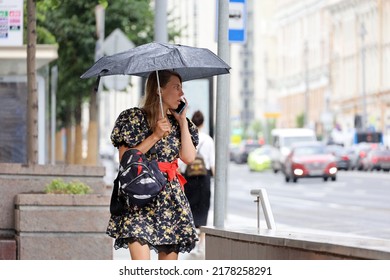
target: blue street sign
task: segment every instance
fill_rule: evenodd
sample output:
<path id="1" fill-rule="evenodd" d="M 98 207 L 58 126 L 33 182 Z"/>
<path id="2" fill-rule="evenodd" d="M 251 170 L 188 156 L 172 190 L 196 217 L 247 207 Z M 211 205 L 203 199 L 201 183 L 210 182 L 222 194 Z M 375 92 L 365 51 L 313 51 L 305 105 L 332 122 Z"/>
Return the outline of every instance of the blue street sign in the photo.
<path id="1" fill-rule="evenodd" d="M 245 43 L 246 39 L 246 0 L 229 0 L 229 32 L 228 37 L 230 43 Z"/>

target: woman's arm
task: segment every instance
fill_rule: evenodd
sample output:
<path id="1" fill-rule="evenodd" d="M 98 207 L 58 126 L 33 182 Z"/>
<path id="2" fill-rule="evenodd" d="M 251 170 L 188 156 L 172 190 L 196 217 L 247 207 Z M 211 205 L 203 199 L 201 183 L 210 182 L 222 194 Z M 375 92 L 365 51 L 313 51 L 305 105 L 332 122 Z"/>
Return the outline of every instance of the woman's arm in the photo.
<path id="1" fill-rule="evenodd" d="M 158 120 L 156 127 L 153 133 L 149 136 L 143 141 L 139 144 L 137 146 L 131 147 L 132 148 L 136 149 L 144 153 L 148 152 L 155 144 L 157 142 L 162 138 L 164 137 L 165 133 L 169 133 L 171 126 L 167 118 L 163 118 L 163 119 Z M 119 161 L 120 161 L 125 151 L 126 151 L 130 148 L 126 146 L 123 145 L 119 147 Z"/>
<path id="2" fill-rule="evenodd" d="M 189 164 L 190 163 L 195 159 L 196 155 L 196 149 L 192 141 L 191 136 L 188 125 L 188 123 L 187 119 L 183 120 L 185 121 L 179 122 L 180 126 L 181 136 L 181 141 L 180 158 L 185 164 Z"/>
<path id="3" fill-rule="evenodd" d="M 195 159 L 196 155 L 196 148 L 192 142 L 191 135 L 189 129 L 187 118 L 186 119 L 187 106 L 186 106 L 181 114 L 176 113 L 174 110 L 170 110 L 170 111 L 178 122 L 180 127 L 181 135 L 181 148 L 179 152 L 179 156 L 182 161 L 186 164 L 190 163 Z"/>

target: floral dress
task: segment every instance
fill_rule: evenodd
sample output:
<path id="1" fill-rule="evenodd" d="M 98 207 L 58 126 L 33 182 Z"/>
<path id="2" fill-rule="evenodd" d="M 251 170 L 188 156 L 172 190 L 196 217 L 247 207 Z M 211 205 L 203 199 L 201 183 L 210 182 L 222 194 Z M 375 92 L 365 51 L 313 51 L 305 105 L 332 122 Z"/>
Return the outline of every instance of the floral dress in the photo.
<path id="1" fill-rule="evenodd" d="M 198 238 L 194 224 L 192 215 L 188 201 L 176 176 L 172 181 L 168 181 L 165 187 L 153 201 L 142 207 L 134 206 L 128 207 L 122 215 L 118 216 L 111 215 L 107 229 L 107 234 L 115 239 L 114 249 L 128 248 L 128 244 L 137 241 L 142 244 L 146 244 L 155 251 L 169 253 L 173 252 L 180 253 L 189 252 L 193 249 Z M 122 112 L 117 119 L 111 135 L 112 144 L 116 147 L 122 145 L 133 147 L 139 144 L 152 133 L 147 121 L 146 116 L 140 108 L 131 108 Z M 176 120 L 172 115 L 167 115 L 172 127 L 170 134 L 157 142 L 154 147 L 157 153 L 157 160 L 160 162 L 172 162 L 179 157 L 180 141 L 180 127 Z M 196 127 L 191 121 L 187 119 L 192 140 L 195 147 L 198 143 L 198 132 Z M 146 155 L 150 160 L 151 156 L 148 151 Z"/>

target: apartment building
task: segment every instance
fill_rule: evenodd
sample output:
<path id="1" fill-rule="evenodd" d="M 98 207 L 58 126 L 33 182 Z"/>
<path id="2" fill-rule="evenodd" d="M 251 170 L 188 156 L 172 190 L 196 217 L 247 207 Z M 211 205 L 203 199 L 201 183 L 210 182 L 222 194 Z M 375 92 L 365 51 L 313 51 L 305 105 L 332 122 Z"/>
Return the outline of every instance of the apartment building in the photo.
<path id="1" fill-rule="evenodd" d="M 278 2 L 275 15 L 278 27 L 276 32 L 278 53 L 277 58 L 278 64 L 277 68 L 278 98 L 281 109 L 281 115 L 277 126 L 284 127 L 296 127 L 296 118 L 301 114 L 307 117 L 305 125 L 316 129 L 318 135 L 326 137 L 336 127 L 342 134 L 349 133 L 356 129 L 369 129 L 383 132 L 385 136 L 389 134 L 390 117 L 389 98 L 390 63 L 389 58 L 389 19 L 383 15 L 390 12 L 390 1 L 386 0 L 309 0 L 295 1 L 283 0 Z M 349 145 L 349 140 L 342 143 Z"/>
<path id="2" fill-rule="evenodd" d="M 315 129 L 318 135 L 324 138 L 329 137 L 335 129 L 341 133 L 350 133 L 356 129 L 369 129 L 383 132 L 385 137 L 390 135 L 390 18 L 384 15 L 390 14 L 390 0 L 247 0 L 246 28 L 247 38 L 243 44 L 231 44 L 230 49 L 231 80 L 230 93 L 230 116 L 234 124 L 231 128 L 240 127 L 250 133 L 252 122 L 266 124 L 271 119 L 275 122 L 277 127 L 297 127 L 300 119 L 306 126 Z M 170 0 L 181 7 L 181 24 L 186 31 L 182 41 L 192 45 L 208 47 L 216 52 L 216 15 L 217 1 L 182 1 Z"/>
<path id="3" fill-rule="evenodd" d="M 388 138 L 390 131 L 390 18 L 385 16 L 390 13 L 390 0 L 344 0 L 327 6 L 331 18 L 330 27 L 330 36 L 331 40 L 330 51 L 331 58 L 330 63 L 332 93 L 331 98 L 332 109 L 337 123 L 346 128 L 357 126 L 366 129 L 380 131 Z"/>

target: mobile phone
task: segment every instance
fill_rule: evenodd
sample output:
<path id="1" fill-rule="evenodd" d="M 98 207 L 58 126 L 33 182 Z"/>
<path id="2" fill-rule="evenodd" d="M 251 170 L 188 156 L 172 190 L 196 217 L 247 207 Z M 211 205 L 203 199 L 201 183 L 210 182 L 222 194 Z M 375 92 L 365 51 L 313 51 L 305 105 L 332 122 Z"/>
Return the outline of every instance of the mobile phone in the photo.
<path id="1" fill-rule="evenodd" d="M 182 99 L 179 105 L 175 111 L 176 113 L 181 114 L 184 109 L 186 106 L 186 101 L 185 103 Z"/>

